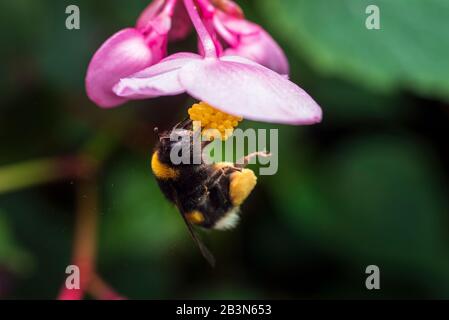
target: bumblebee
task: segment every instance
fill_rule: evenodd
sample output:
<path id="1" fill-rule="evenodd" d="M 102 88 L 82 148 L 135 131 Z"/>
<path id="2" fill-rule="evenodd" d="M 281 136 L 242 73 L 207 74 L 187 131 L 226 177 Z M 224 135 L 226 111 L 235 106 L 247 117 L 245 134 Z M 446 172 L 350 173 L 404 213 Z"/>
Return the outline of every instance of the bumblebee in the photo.
<path id="1" fill-rule="evenodd" d="M 161 190 L 165 197 L 177 207 L 187 226 L 190 233 L 203 255 L 213 266 L 215 261 L 211 253 L 203 244 L 194 230 L 194 225 L 207 229 L 227 230 L 235 227 L 239 221 L 240 207 L 256 186 L 257 178 L 253 171 L 245 167 L 251 158 L 258 155 L 266 156 L 266 153 L 255 153 L 245 157 L 242 165 L 227 162 L 207 164 L 201 152 L 211 141 L 201 142 L 201 148 L 197 150 L 194 147 L 195 132 L 191 120 L 187 119 L 169 131 L 161 134 L 155 129 L 158 140 L 151 158 L 151 168 Z M 187 147 L 192 160 L 196 152 L 200 152 L 198 164 L 190 164 L 194 161 L 189 161 L 189 164 L 173 164 L 171 157 L 172 152 L 175 147 L 179 150 Z"/>

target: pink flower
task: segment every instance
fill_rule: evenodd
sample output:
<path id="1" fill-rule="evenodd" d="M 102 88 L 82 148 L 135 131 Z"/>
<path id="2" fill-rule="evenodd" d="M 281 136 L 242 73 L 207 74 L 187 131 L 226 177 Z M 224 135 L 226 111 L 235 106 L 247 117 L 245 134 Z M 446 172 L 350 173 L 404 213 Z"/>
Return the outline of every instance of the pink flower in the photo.
<path id="1" fill-rule="evenodd" d="M 122 78 L 128 76 L 158 62 L 166 56 L 168 36 L 171 26 L 171 21 L 177 0 L 156 0 L 149 5 L 144 11 L 138 20 L 135 28 L 127 28 L 120 31 L 109 38 L 97 51 L 94 55 L 89 65 L 85 81 L 87 94 L 91 100 L 101 107 L 107 108 L 117 106 L 127 101 L 127 100 L 114 94 L 111 88 Z"/>
<path id="2" fill-rule="evenodd" d="M 151 98 L 167 95 L 174 95 L 186 92 L 196 99 L 201 100 L 227 113 L 253 120 L 260 121 L 290 124 L 313 124 L 321 121 L 322 112 L 319 106 L 306 92 L 283 76 L 268 68 L 254 61 L 238 56 L 219 56 L 216 45 L 210 32 L 199 15 L 192 0 L 183 1 L 199 37 L 204 56 L 197 55 L 192 53 L 179 53 L 168 57 L 157 64 L 120 80 L 113 90 L 120 97 L 126 99 L 138 99 Z M 249 29 L 253 28 L 260 33 L 261 29 L 248 24 Z M 201 0 L 201 4 L 209 1 Z"/>

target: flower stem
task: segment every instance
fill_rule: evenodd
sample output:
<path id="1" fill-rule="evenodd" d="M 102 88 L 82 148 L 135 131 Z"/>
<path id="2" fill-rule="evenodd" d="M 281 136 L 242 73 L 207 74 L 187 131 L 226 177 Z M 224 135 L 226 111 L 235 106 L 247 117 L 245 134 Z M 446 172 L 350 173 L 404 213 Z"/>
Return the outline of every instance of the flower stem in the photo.
<path id="1" fill-rule="evenodd" d="M 92 276 L 91 283 L 89 284 L 88 291 L 93 297 L 99 300 L 123 300 L 126 298 L 119 294 L 106 283 L 98 274 L 94 273 Z"/>
<path id="2" fill-rule="evenodd" d="M 205 56 L 207 58 L 217 58 L 217 50 L 215 46 L 214 42 L 210 34 L 204 24 L 200 16 L 199 16 L 197 8 L 192 0 L 183 0 L 188 13 L 196 30 L 204 50 Z"/>
<path id="3" fill-rule="evenodd" d="M 64 286 L 58 298 L 62 300 L 68 299 L 73 300 L 77 300 L 82 298 L 90 283 L 95 269 L 96 243 L 97 216 L 98 206 L 98 194 L 97 185 L 94 180 L 84 180 L 79 183 L 77 199 L 77 218 L 75 228 L 75 234 L 73 255 L 72 260 L 74 265 L 78 267 L 80 271 L 80 289 L 70 289 Z"/>

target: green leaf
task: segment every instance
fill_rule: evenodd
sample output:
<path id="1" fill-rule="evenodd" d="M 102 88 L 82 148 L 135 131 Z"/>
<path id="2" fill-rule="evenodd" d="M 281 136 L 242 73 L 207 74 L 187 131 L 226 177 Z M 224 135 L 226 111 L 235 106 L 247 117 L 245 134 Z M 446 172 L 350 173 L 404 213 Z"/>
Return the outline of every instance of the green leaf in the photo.
<path id="1" fill-rule="evenodd" d="M 405 270 L 418 273 L 422 284 L 439 290 L 446 295 L 449 293 L 449 258 L 444 227 L 444 214 L 449 211 L 449 206 L 443 183 L 439 176 L 440 169 L 430 150 L 425 146 L 413 141 L 410 137 L 375 136 L 348 140 L 328 155 L 325 162 L 312 165 L 299 156 L 291 158 L 301 159 L 293 163 L 285 162 L 277 177 L 277 183 L 273 183 L 273 191 L 278 199 L 279 211 L 284 213 L 284 218 L 303 235 L 359 265 L 379 263 L 404 276 Z M 291 170 L 298 166 L 300 170 Z M 282 188 L 275 187 L 282 184 Z"/>
<path id="2" fill-rule="evenodd" d="M 342 222 L 341 226 L 351 233 L 351 238 L 356 237 L 372 250 L 393 257 L 404 256 L 404 259 L 411 259 L 410 252 L 404 249 L 413 246 L 413 259 L 422 259 L 444 252 L 443 231 L 441 224 L 441 218 L 447 208 L 447 203 L 443 194 L 437 171 L 427 155 L 426 149 L 414 144 L 385 136 L 351 142 L 340 148 L 325 167 L 323 179 L 323 188 L 338 207 L 341 214 L 339 218 Z"/>
<path id="3" fill-rule="evenodd" d="M 449 2 L 442 0 L 397 0 L 393 1 L 383 0 L 374 1 L 360 0 L 331 1 L 325 0 L 285 0 L 281 1 L 261 0 L 259 7 L 269 23 L 275 28 L 275 33 L 287 44 L 292 46 L 300 56 L 304 56 L 320 71 L 328 75 L 335 75 L 365 85 L 373 90 L 391 91 L 401 89 L 414 90 L 424 95 L 435 96 L 449 100 L 449 78 L 447 74 L 449 67 Z M 368 30 L 364 24 L 369 15 L 365 13 L 367 6 L 376 4 L 380 9 L 381 30 Z"/>

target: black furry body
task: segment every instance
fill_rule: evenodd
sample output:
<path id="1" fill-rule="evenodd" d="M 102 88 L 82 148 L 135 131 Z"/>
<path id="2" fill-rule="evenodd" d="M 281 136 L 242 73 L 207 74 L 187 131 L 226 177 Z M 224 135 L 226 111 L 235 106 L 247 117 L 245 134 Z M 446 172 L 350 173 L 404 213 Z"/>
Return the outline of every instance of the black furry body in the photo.
<path id="1" fill-rule="evenodd" d="M 198 165 L 192 164 L 173 166 L 169 158 L 162 156 L 161 152 L 163 148 L 159 143 L 155 150 L 160 156 L 159 160 L 165 165 L 172 167 L 179 172 L 179 176 L 175 179 L 160 179 L 156 177 L 158 183 L 161 190 L 167 199 L 176 205 L 181 214 L 185 216 L 192 212 L 197 211 L 202 213 L 205 220 L 201 223 L 196 224 L 205 228 L 213 228 L 217 222 L 233 209 L 233 205 L 230 196 L 230 183 L 232 173 L 240 169 L 231 167 L 219 168 L 215 165 L 202 163 Z"/>

